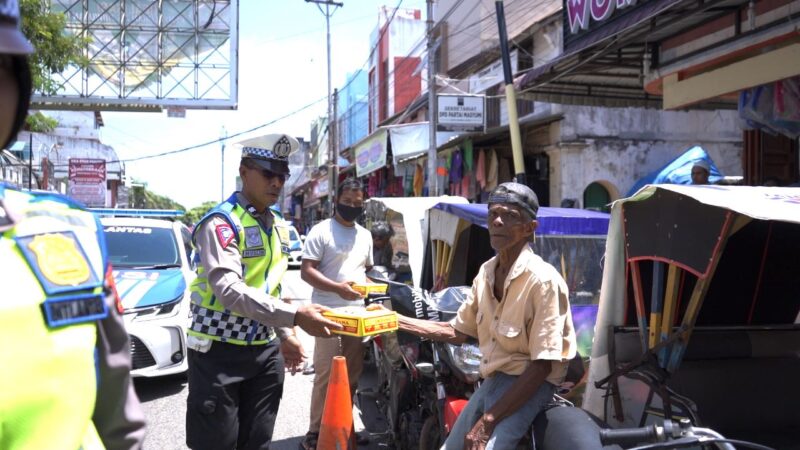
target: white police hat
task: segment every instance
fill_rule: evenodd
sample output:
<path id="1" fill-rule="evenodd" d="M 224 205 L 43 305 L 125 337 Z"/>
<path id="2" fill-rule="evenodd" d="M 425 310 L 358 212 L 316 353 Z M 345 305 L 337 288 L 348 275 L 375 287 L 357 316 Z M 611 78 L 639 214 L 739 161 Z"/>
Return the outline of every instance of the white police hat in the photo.
<path id="1" fill-rule="evenodd" d="M 21 31 L 21 20 L 18 0 L 0 0 L 0 54 L 14 54 L 23 55 L 32 53 L 35 49 Z"/>
<path id="2" fill-rule="evenodd" d="M 299 148 L 299 142 L 293 137 L 283 134 L 271 134 L 246 140 L 238 143 L 242 148 L 242 158 L 250 160 L 256 163 L 262 168 L 278 174 L 289 174 L 288 159 L 289 155 L 294 152 Z"/>

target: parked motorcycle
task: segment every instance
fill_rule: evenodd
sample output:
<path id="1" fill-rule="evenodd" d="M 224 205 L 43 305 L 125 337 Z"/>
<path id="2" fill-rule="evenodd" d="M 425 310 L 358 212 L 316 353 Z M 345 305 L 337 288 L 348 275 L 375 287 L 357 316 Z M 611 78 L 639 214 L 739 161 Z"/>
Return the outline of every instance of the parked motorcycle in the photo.
<path id="1" fill-rule="evenodd" d="M 371 339 L 372 357 L 378 373 L 378 386 L 376 391 L 361 394 L 372 395 L 388 422 L 392 445 L 398 449 L 438 449 L 478 381 L 479 351 L 475 343 L 458 346 L 434 342 L 402 332 L 382 334 Z M 374 272 L 369 275 L 374 281 L 388 284 L 386 296 L 369 296 L 366 303 L 379 302 L 403 315 L 428 320 L 446 321 L 451 319 L 465 298 L 467 287 L 449 288 L 432 295 L 426 291 L 391 281 Z"/>

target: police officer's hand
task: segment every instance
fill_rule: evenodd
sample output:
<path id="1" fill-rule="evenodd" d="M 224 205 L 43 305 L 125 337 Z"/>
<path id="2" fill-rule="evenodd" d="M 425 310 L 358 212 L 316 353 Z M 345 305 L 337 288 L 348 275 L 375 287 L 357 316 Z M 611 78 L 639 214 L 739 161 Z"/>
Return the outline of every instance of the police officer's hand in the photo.
<path id="1" fill-rule="evenodd" d="M 285 362 L 285 366 L 289 369 L 292 375 L 293 375 L 302 368 L 303 362 L 307 356 L 304 351 L 303 346 L 297 336 L 293 335 L 283 340 L 280 346 L 280 350 Z"/>
<path id="2" fill-rule="evenodd" d="M 343 326 L 322 316 L 322 312 L 331 310 L 324 306 L 316 304 L 306 304 L 298 307 L 295 316 L 295 325 L 299 326 L 310 335 L 318 337 L 331 337 L 331 330 L 341 330 Z"/>
<path id="3" fill-rule="evenodd" d="M 353 284 L 352 282 L 344 281 L 338 284 L 337 294 L 344 299 L 352 301 L 362 298 L 361 294 L 353 289 L 351 285 Z"/>

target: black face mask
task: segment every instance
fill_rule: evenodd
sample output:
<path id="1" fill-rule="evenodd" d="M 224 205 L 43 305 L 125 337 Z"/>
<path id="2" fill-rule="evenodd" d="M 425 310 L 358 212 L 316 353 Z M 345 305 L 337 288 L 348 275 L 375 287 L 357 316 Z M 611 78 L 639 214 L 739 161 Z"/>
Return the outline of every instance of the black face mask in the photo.
<path id="1" fill-rule="evenodd" d="M 363 207 L 355 207 L 337 203 L 336 210 L 343 219 L 348 222 L 353 222 L 363 213 L 364 209 Z"/>

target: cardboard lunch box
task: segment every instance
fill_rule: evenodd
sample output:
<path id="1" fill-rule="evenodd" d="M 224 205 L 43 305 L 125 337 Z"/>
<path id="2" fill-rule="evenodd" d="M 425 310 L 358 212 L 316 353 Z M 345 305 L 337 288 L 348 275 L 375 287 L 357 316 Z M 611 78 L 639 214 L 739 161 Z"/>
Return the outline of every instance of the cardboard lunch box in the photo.
<path id="1" fill-rule="evenodd" d="M 388 285 L 383 283 L 371 283 L 367 282 L 365 283 L 357 283 L 351 284 L 351 288 L 365 297 L 371 294 L 385 295 L 387 291 Z"/>
<path id="2" fill-rule="evenodd" d="M 387 310 L 378 310 L 368 311 L 362 307 L 349 307 L 334 308 L 323 313 L 324 316 L 342 325 L 343 330 L 331 330 L 332 332 L 343 335 L 359 337 L 374 335 L 398 330 L 398 318 L 396 312 Z"/>

